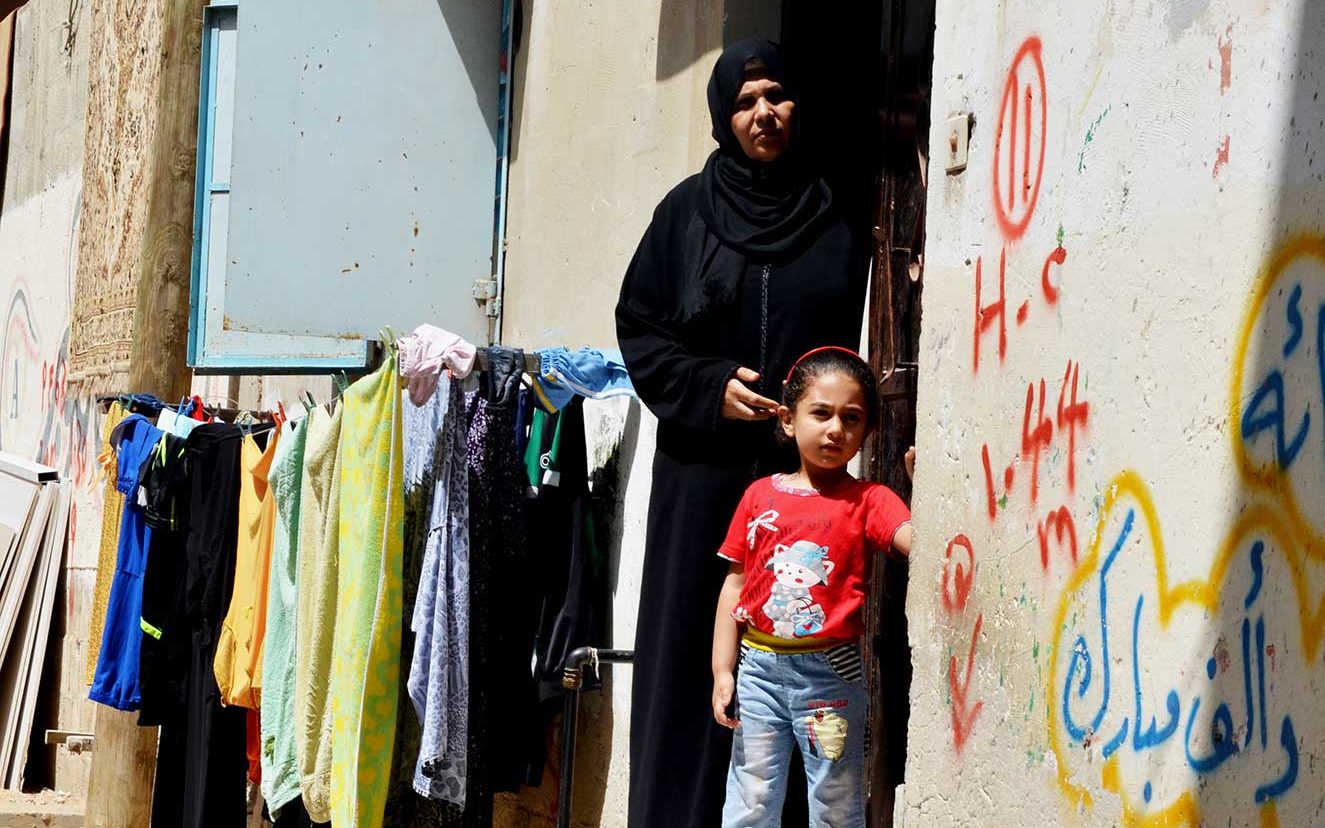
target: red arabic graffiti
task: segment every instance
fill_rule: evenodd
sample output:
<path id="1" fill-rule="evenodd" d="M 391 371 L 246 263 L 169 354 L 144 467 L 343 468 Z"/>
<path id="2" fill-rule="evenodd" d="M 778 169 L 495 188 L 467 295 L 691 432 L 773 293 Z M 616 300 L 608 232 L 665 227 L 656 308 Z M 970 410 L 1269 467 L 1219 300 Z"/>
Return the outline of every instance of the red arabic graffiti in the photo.
<path id="1" fill-rule="evenodd" d="M 1052 264 L 1062 265 L 1066 261 L 1067 251 L 1060 245 L 1053 250 L 1047 257 L 1044 263 L 1041 276 L 1042 290 L 1047 304 L 1052 306 L 1057 303 L 1059 295 L 1059 288 L 1050 281 L 1049 275 Z"/>
<path id="2" fill-rule="evenodd" d="M 983 707 L 983 702 L 979 700 L 971 702 L 969 698 L 970 685 L 976 648 L 982 626 L 983 618 L 982 614 L 977 617 L 967 656 L 964 676 L 958 681 L 957 655 L 950 656 L 949 669 L 949 681 L 952 698 L 951 717 L 952 721 L 954 749 L 961 755 Z"/>
<path id="3" fill-rule="evenodd" d="M 973 373 L 979 373 L 983 340 L 987 336 L 997 335 L 997 356 L 1000 363 L 1005 359 L 1008 345 L 1007 246 L 1000 248 L 997 295 L 996 299 L 986 302 L 986 291 L 992 296 L 992 284 L 987 291 L 984 284 L 983 257 L 977 257 L 975 271 L 973 331 Z M 1051 269 L 1055 264 L 1061 266 L 1067 259 L 1067 250 L 1059 245 L 1050 252 L 1044 261 L 1040 276 L 1040 285 L 1045 305 L 1052 308 L 1060 301 L 1062 287 L 1049 277 Z M 1027 299 L 1018 306 L 1015 315 L 1016 325 L 1020 327 L 1026 324 L 1030 316 L 1031 299 Z"/>
<path id="4" fill-rule="evenodd" d="M 1033 214 L 1043 176 L 1047 128 L 1046 82 L 1042 57 L 1042 43 L 1036 35 L 1024 40 L 1014 57 L 1003 90 L 993 156 L 993 195 L 998 222 L 1005 239 L 1011 241 L 1023 236 Z"/>
<path id="5" fill-rule="evenodd" d="M 959 680 L 957 655 L 950 656 L 949 677 L 952 704 L 951 709 L 954 748 L 959 756 L 964 749 L 983 705 L 982 701 L 970 701 L 970 685 L 976 651 L 984 616 L 980 614 L 977 618 L 967 651 L 965 671 Z M 976 556 L 970 539 L 964 534 L 958 534 L 947 545 L 941 585 L 943 606 L 950 615 L 965 611 L 970 602 L 976 570 Z M 964 556 L 955 550 L 964 550 Z"/>
<path id="6" fill-rule="evenodd" d="M 950 614 L 964 610 L 968 602 L 973 584 L 975 567 L 975 557 L 971 542 L 965 534 L 958 534 L 949 542 L 945 555 L 945 564 L 942 573 L 942 599 L 944 607 Z M 954 550 L 958 546 L 966 551 L 965 560 L 954 556 Z"/>
<path id="7" fill-rule="evenodd" d="M 1031 429 L 1031 411 L 1035 398 L 1035 387 L 1033 383 L 1028 384 L 1021 436 L 1021 458 L 1030 457 L 1031 465 L 1030 499 L 1032 504 L 1037 503 L 1038 495 L 1040 460 L 1042 453 L 1046 452 L 1052 443 L 1054 431 L 1054 426 L 1052 421 L 1044 417 L 1046 386 L 1045 380 L 1041 378 L 1039 385 L 1039 393 L 1038 410 L 1035 416 L 1035 426 Z"/>
<path id="8" fill-rule="evenodd" d="M 1066 541 L 1074 570 L 1078 560 L 1078 541 L 1074 521 L 1070 512 L 1065 505 L 1047 513 L 1037 526 L 1041 565 L 1046 573 L 1050 566 L 1050 541 L 1054 542 L 1058 547 L 1062 547 Z"/>
<path id="9" fill-rule="evenodd" d="M 997 322 L 998 326 L 998 356 L 1000 363 L 1005 358 L 1007 344 L 1006 303 L 1005 284 L 1006 262 L 1006 250 L 1000 253 L 998 300 L 986 306 L 982 305 L 982 258 L 977 258 L 975 278 L 975 317 L 973 355 L 974 370 L 978 371 L 980 362 L 981 340 L 983 333 Z"/>
<path id="10" fill-rule="evenodd" d="M 1080 373 L 1080 363 L 1074 363 L 1069 360 L 1060 391 L 1057 408 L 1057 425 L 1060 435 L 1066 430 L 1068 443 L 1067 456 L 1067 486 L 1070 493 L 1075 493 L 1075 458 L 1076 440 L 1078 429 L 1085 430 L 1089 421 L 1089 403 L 1085 401 L 1078 401 L 1078 385 Z M 1070 398 L 1066 398 L 1070 378 Z"/>
<path id="11" fill-rule="evenodd" d="M 1065 435 L 1067 464 L 1066 482 L 1068 493 L 1074 493 L 1076 484 L 1075 463 L 1077 436 L 1088 428 L 1090 410 L 1088 402 L 1079 398 L 1080 364 L 1069 360 L 1060 386 L 1055 417 L 1046 415 L 1048 393 L 1046 380 L 1042 378 L 1036 383 L 1028 383 L 1021 427 L 1020 453 L 1003 469 L 1001 494 L 996 488 L 993 467 L 987 442 L 982 447 L 981 458 L 986 488 L 986 507 L 991 522 L 996 521 L 998 508 L 1013 491 L 1018 461 L 1030 461 L 1030 471 L 1028 491 L 1031 505 L 1037 503 L 1039 496 L 1041 459 L 1054 445 L 1055 432 L 1062 439 Z"/>

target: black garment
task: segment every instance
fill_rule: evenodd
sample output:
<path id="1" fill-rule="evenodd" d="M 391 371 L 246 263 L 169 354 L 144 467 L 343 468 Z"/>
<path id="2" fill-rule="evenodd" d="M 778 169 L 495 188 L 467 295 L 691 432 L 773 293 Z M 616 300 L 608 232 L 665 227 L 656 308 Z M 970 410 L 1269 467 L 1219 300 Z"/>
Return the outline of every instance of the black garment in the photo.
<path id="1" fill-rule="evenodd" d="M 631 719 L 630 825 L 634 828 L 706 828 L 719 824 L 731 735 L 712 720 L 710 659 L 714 610 L 727 565 L 715 555 L 745 487 L 757 476 L 795 468 L 795 452 L 774 442 L 772 423 L 737 423 L 719 418 L 725 385 L 739 366 L 755 369 L 762 375 L 754 390 L 776 400 L 782 380 L 795 359 L 815 346 L 857 346 L 868 273 L 869 243 L 864 224 L 830 206 L 808 219 L 812 232 L 794 233 L 796 244 L 783 252 L 769 254 L 724 243 L 701 213 L 709 193 L 702 175 L 685 180 L 660 203 L 627 272 L 616 314 L 619 344 L 638 394 L 659 419 L 636 638 Z M 715 127 L 723 116 L 714 111 Z"/>
<path id="2" fill-rule="evenodd" d="M 181 664 L 191 642 L 191 632 L 178 621 L 183 602 L 184 563 L 190 495 L 186 440 L 166 434 L 164 448 L 160 446 L 149 455 L 139 475 L 140 485 L 145 497 L 144 515 L 153 530 L 143 578 L 141 624 L 144 635 L 140 648 L 139 682 L 141 701 L 139 720 L 141 726 L 162 725 L 176 715 L 183 703 L 183 673 L 172 666 Z"/>
<path id="3" fill-rule="evenodd" d="M 186 476 L 185 449 L 185 440 L 170 434 L 165 434 L 154 450 L 148 455 L 139 471 L 139 481 L 144 519 L 154 530 L 161 529 L 177 531 L 186 526 L 187 496 L 179 497 Z"/>
<path id="4" fill-rule="evenodd" d="M 481 695 L 484 707 L 478 720 L 471 714 L 469 737 L 482 739 L 487 755 L 482 762 L 493 792 L 517 792 L 522 785 L 536 782 L 535 765 L 540 774 L 544 739 L 537 725 L 537 695 L 530 665 L 537 615 L 529 573 L 536 555 L 527 542 L 525 532 L 525 476 L 520 456 L 515 452 L 515 421 L 520 396 L 518 379 L 523 367 L 523 353 L 517 350 L 514 365 L 517 394 L 495 402 L 477 401 L 469 426 L 470 558 L 471 626 L 470 630 L 471 704 Z M 490 370 L 487 375 L 496 383 L 503 378 Z M 472 751 L 470 773 L 474 771 Z"/>
<path id="5" fill-rule="evenodd" d="M 569 653 L 580 646 L 605 646 L 606 591 L 604 559 L 597 546 L 595 503 L 588 486 L 588 467 L 582 398 L 576 397 L 557 414 L 538 414 L 547 418 L 535 450 L 541 454 L 543 469 L 555 468 L 555 474 L 544 473 L 536 492 L 531 491 L 527 512 L 529 540 L 536 553 L 530 558 L 532 597 L 538 613 L 534 650 L 534 670 L 538 685 L 538 720 L 540 733 L 552 733 L 557 716 L 563 711 L 562 669 Z M 547 762 L 546 739 L 535 762 L 530 784 L 539 785 Z M 596 678 L 590 674 L 584 689 L 597 689 Z"/>
<path id="6" fill-rule="evenodd" d="M 504 408 L 519 406 L 520 382 L 523 370 L 524 358 L 524 350 L 499 346 L 490 346 L 482 349 L 487 361 L 487 369 L 480 374 L 480 384 L 482 393 L 487 402 Z M 514 417 L 510 434 L 514 437 Z"/>
<path id="7" fill-rule="evenodd" d="M 170 651 L 169 670 L 179 683 L 181 703 L 162 726 L 153 802 L 152 827 L 156 828 L 232 828 L 246 821 L 246 709 L 222 706 L 213 668 L 217 639 L 234 588 L 242 433 L 237 426 L 207 423 L 194 429 L 186 442 L 190 498 L 188 532 L 185 548 L 177 625 L 188 633 L 188 646 Z"/>
<path id="8" fill-rule="evenodd" d="M 491 828 L 494 792 L 517 790 L 530 779 L 532 766 L 541 754 L 541 737 L 536 725 L 536 692 L 530 668 L 536 608 L 531 605 L 528 573 L 532 554 L 524 540 L 524 482 L 514 439 L 521 358 L 503 360 L 484 377 L 485 389 L 510 389 L 512 377 L 516 387 L 493 403 L 485 391 L 467 396 L 470 543 L 469 592 L 470 596 L 468 762 L 464 811 L 442 802 L 442 825 Z"/>
<path id="9" fill-rule="evenodd" d="M 528 513 L 529 536 L 538 553 L 532 558 L 532 582 L 540 612 L 535 643 L 535 674 L 539 681 L 539 697 L 545 724 L 559 711 L 563 692 L 562 669 L 567 656 L 579 646 L 604 646 L 604 590 L 597 542 L 594 511 L 589 490 L 583 400 L 576 396 L 559 414 L 551 415 L 543 431 L 541 450 L 550 453 L 552 440 L 558 432 L 556 483 L 544 482 L 529 502 Z"/>

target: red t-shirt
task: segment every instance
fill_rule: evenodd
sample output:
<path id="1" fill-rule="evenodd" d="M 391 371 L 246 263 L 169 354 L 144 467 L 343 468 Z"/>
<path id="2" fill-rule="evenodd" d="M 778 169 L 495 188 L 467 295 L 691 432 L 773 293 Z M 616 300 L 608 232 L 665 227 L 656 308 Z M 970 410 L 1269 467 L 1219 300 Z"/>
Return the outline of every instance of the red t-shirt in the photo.
<path id="1" fill-rule="evenodd" d="M 897 530 L 910 520 L 909 509 L 888 486 L 853 479 L 825 492 L 787 487 L 781 474 L 753 482 L 741 501 L 718 555 L 745 567 L 745 584 L 732 618 L 795 649 L 808 649 L 859 638 L 864 633 L 863 607 L 866 599 L 868 555 L 890 550 Z"/>

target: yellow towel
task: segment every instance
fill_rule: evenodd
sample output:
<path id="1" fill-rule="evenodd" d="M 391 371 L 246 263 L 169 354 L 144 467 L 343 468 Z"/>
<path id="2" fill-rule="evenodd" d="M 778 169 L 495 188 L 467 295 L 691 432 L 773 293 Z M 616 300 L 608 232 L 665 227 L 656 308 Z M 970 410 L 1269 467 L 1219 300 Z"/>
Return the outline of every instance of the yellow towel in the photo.
<path id="1" fill-rule="evenodd" d="M 339 445 L 344 407 L 337 407 L 330 416 L 320 405 L 309 414 L 300 501 L 300 512 L 295 659 L 295 742 L 302 797 L 306 809 L 313 822 L 330 822 L 330 780 L 333 725 L 329 697 L 337 606 L 340 498 Z"/>
<path id="2" fill-rule="evenodd" d="M 261 703 L 261 681 L 262 647 L 265 634 L 268 582 L 275 524 L 275 500 L 268 479 L 281 432 L 277 429 L 268 434 L 266 448 L 260 448 L 252 435 L 244 436 L 241 453 L 242 472 L 239 499 L 239 517 L 234 584 L 231 601 L 222 625 L 214 662 L 214 671 L 223 704 L 259 710 Z"/>
<path id="3" fill-rule="evenodd" d="M 339 828 L 381 828 L 390 779 L 397 712 L 402 604 L 403 510 L 403 462 L 400 389 L 394 355 L 375 372 L 351 386 L 344 395 L 340 455 L 341 502 L 337 612 L 331 690 L 333 724 L 331 768 L 331 821 Z"/>

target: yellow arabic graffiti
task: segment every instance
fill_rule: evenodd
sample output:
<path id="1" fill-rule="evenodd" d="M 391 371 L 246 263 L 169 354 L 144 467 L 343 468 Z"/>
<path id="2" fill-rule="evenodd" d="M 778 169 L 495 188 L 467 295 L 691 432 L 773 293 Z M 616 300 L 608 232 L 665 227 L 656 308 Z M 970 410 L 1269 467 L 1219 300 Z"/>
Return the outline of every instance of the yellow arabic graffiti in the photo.
<path id="1" fill-rule="evenodd" d="M 1244 512 L 1221 545 L 1208 578 L 1170 585 L 1165 549 L 1159 516 L 1150 491 L 1139 474 L 1127 469 L 1116 476 L 1106 490 L 1104 502 L 1088 552 L 1062 592 L 1054 620 L 1053 653 L 1060 653 L 1072 597 L 1099 572 L 1106 525 L 1120 503 L 1133 503 L 1144 520 L 1151 542 L 1160 624 L 1167 627 L 1175 611 L 1187 605 L 1213 613 L 1218 610 L 1226 573 L 1235 554 L 1252 535 L 1261 534 L 1270 537 L 1281 552 L 1296 593 L 1296 606 L 1303 642 L 1305 663 L 1315 664 L 1325 626 L 1325 600 L 1313 601 L 1307 577 L 1305 556 L 1299 551 L 1285 519 L 1273 509 L 1264 505 L 1252 506 Z M 1117 754 L 1103 764 L 1100 782 L 1104 789 L 1121 797 L 1124 825 L 1140 828 L 1197 828 L 1202 820 L 1194 793 L 1186 791 L 1163 809 L 1145 812 L 1127 799 L 1122 790 Z M 1094 801 L 1086 785 L 1078 783 L 1071 776 L 1062 725 L 1056 713 L 1061 703 L 1062 677 L 1057 657 L 1051 661 L 1046 691 L 1049 702 L 1047 708 L 1048 740 L 1057 761 L 1057 783 L 1068 803 L 1074 807 L 1093 807 Z M 1272 799 L 1260 808 L 1261 828 L 1278 824 Z"/>
<path id="2" fill-rule="evenodd" d="M 1238 335 L 1228 398 L 1229 428 L 1234 456 L 1243 479 L 1251 488 L 1273 496 L 1283 505 L 1299 543 L 1313 559 L 1325 561 L 1325 535 L 1314 528 L 1301 508 L 1300 496 L 1289 473 L 1276 462 L 1256 463 L 1249 454 L 1239 425 L 1242 421 L 1247 360 L 1267 299 L 1293 265 L 1305 258 L 1325 268 L 1325 236 L 1300 235 L 1291 238 L 1275 253 L 1259 275 Z M 1318 332 L 1318 336 L 1325 338 L 1325 332 Z"/>
<path id="3" fill-rule="evenodd" d="M 1231 560 L 1249 539 L 1258 534 L 1269 538 L 1282 556 L 1294 589 L 1305 664 L 1318 664 L 1322 635 L 1325 630 L 1325 597 L 1313 600 L 1307 567 L 1325 561 L 1325 532 L 1318 531 L 1302 508 L 1302 496 L 1285 464 L 1274 461 L 1259 463 L 1249 453 L 1242 429 L 1248 356 L 1262 326 L 1268 298 L 1285 292 L 1280 282 L 1295 266 L 1306 263 L 1325 267 L 1325 236 L 1299 235 L 1288 240 L 1265 265 L 1251 294 L 1235 344 L 1235 356 L 1228 397 L 1229 430 L 1239 474 L 1251 493 L 1262 495 L 1245 508 L 1222 542 L 1207 578 L 1170 585 L 1160 518 L 1150 491 L 1141 476 L 1133 470 L 1122 470 L 1108 486 L 1088 552 L 1062 591 L 1054 620 L 1053 653 L 1060 653 L 1068 614 L 1079 591 L 1100 572 L 1105 529 L 1120 503 L 1131 502 L 1143 518 L 1151 542 L 1159 621 L 1165 629 L 1178 608 L 1189 607 L 1212 613 L 1217 612 Z M 1120 799 L 1124 825 L 1142 828 L 1197 828 L 1202 821 L 1195 791 L 1184 791 L 1163 808 L 1139 808 L 1124 791 L 1118 755 L 1111 755 L 1100 770 L 1100 786 Z M 1095 805 L 1087 785 L 1074 779 L 1068 764 L 1063 723 L 1058 714 L 1064 688 L 1059 659 L 1054 657 L 1049 671 L 1046 716 L 1049 745 L 1057 761 L 1057 783 L 1068 804 L 1077 810 Z M 1257 808 L 1261 828 L 1277 828 L 1279 821 L 1274 798 Z M 1325 309 L 1317 324 L 1325 325 Z M 1325 367 L 1325 355 L 1319 355 L 1320 364 Z M 1317 337 L 1325 342 L 1325 329 Z M 1325 370 L 1320 379 L 1325 388 Z"/>

